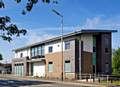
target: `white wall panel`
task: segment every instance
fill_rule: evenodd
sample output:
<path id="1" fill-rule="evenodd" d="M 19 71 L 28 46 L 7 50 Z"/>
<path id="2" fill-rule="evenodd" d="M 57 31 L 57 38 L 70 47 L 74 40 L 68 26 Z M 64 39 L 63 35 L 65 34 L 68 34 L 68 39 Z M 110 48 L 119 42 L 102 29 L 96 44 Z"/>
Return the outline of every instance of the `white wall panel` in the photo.
<path id="1" fill-rule="evenodd" d="M 57 42 L 55 43 L 50 43 L 45 45 L 45 54 L 46 54 L 50 53 L 48 51 L 49 46 L 53 46 L 53 52 L 52 53 L 56 52 L 60 52 L 61 50 L 61 42 Z"/>
<path id="2" fill-rule="evenodd" d="M 53 46 L 53 52 L 51 53 L 60 52 L 61 52 L 61 42 L 59 41 L 60 42 L 48 43 L 50 44 L 45 44 L 45 54 L 46 54 L 50 53 L 48 51 L 49 46 Z M 75 42 L 75 40 L 70 40 L 70 44 L 76 43 Z M 63 42 L 63 52 L 65 49 L 65 42 Z"/>
<path id="3" fill-rule="evenodd" d="M 23 57 L 29 56 L 30 58 L 30 49 L 24 49 L 26 50 L 22 50 L 15 53 L 15 58 L 20 58 L 21 53 L 23 53 Z"/>
<path id="4" fill-rule="evenodd" d="M 93 52 L 93 38 L 92 34 L 83 34 L 82 36 L 81 34 L 81 39 L 83 42 L 83 51 L 89 52 Z"/>

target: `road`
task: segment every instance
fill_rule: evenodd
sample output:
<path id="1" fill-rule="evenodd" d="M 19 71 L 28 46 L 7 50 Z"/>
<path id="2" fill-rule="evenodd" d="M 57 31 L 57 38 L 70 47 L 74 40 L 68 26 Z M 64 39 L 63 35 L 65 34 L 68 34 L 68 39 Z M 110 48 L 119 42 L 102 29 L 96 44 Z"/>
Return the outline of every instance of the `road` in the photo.
<path id="1" fill-rule="evenodd" d="M 98 84 L 90 83 L 86 83 L 76 82 L 78 83 L 74 82 L 66 82 L 62 81 L 64 82 L 60 81 L 50 80 L 46 80 L 42 79 L 44 80 L 38 78 L 34 79 L 36 78 L 24 77 L 18 77 L 10 75 L 0 75 L 0 87 L 107 87 L 108 85 L 107 86 L 103 84 Z M 120 86 L 112 85 L 110 86 L 110 83 L 109 86 L 110 87 L 119 87 Z"/>
<path id="2" fill-rule="evenodd" d="M 86 87 L 88 86 L 83 86 L 72 84 L 66 84 L 53 82 L 47 81 L 43 81 L 37 80 L 39 81 L 35 80 L 25 80 L 21 79 L 23 80 L 18 79 L 17 81 L 17 79 L 9 78 L 0 78 L 0 87 Z"/>
<path id="3" fill-rule="evenodd" d="M 48 80 L 38 78 L 30 77 L 18 77 L 11 74 L 12 75 L 4 74 L 0 74 L 0 87 L 105 87 L 107 86 L 103 84 L 93 83 L 87 83 L 86 81 L 86 83 L 78 81 L 72 81 L 74 82 L 70 81 L 62 81 Z M 113 86 L 111 87 L 115 87 L 117 86 Z"/>

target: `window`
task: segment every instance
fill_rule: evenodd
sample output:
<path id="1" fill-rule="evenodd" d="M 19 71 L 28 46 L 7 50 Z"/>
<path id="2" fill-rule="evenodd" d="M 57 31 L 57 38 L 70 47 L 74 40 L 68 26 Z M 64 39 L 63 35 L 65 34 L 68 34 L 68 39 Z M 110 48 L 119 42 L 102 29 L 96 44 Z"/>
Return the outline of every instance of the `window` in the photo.
<path id="1" fill-rule="evenodd" d="M 44 46 L 39 46 L 38 49 L 38 55 L 43 56 L 45 54 L 44 50 Z"/>
<path id="2" fill-rule="evenodd" d="M 20 53 L 20 57 L 23 57 L 23 53 Z"/>
<path id="3" fill-rule="evenodd" d="M 93 74 L 96 72 L 95 69 L 96 71 L 95 66 L 95 65 L 92 65 Z"/>
<path id="4" fill-rule="evenodd" d="M 71 72 L 71 65 L 70 60 L 66 60 L 68 61 L 65 61 L 65 67 L 64 65 L 65 72 Z"/>
<path id="5" fill-rule="evenodd" d="M 51 45 L 48 49 L 49 54 L 50 53 L 53 52 L 53 47 Z"/>
<path id="6" fill-rule="evenodd" d="M 65 43 L 65 47 L 66 51 L 68 49 L 70 49 L 70 41 L 66 41 Z"/>
<path id="7" fill-rule="evenodd" d="M 41 49 L 41 55 L 43 56 L 45 53 L 44 47 L 45 48 L 46 47 L 42 46 Z"/>
<path id="8" fill-rule="evenodd" d="M 96 47 L 93 47 L 93 52 L 96 52 Z"/>
<path id="9" fill-rule="evenodd" d="M 48 62 L 48 72 L 53 72 L 53 62 Z"/>
<path id="10" fill-rule="evenodd" d="M 39 46 L 38 49 L 38 55 L 41 55 L 41 46 Z"/>
<path id="11" fill-rule="evenodd" d="M 31 56 L 34 57 L 35 55 L 35 51 L 34 50 L 36 49 L 32 48 L 31 51 Z"/>
<path id="12" fill-rule="evenodd" d="M 105 65 L 105 72 L 108 73 L 109 71 L 109 64 L 107 62 Z"/>
<path id="13" fill-rule="evenodd" d="M 105 52 L 108 53 L 108 48 L 105 48 Z"/>
<path id="14" fill-rule="evenodd" d="M 39 48 L 35 47 L 35 56 L 39 55 L 38 54 L 38 49 Z"/>
<path id="15" fill-rule="evenodd" d="M 31 57 L 37 57 L 39 55 L 40 56 L 44 56 L 44 46 L 35 46 L 37 47 L 33 47 L 31 50 Z"/>

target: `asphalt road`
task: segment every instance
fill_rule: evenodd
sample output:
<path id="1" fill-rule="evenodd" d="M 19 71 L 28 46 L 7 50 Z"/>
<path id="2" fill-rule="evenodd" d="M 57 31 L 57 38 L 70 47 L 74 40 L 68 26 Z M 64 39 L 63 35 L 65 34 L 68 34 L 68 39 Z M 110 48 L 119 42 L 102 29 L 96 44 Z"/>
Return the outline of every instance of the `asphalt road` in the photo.
<path id="1" fill-rule="evenodd" d="M 20 80 L 10 79 L 4 78 L 6 79 L 3 78 L 1 79 L 0 80 L 0 87 L 87 87 L 85 86 L 74 85 L 66 84 L 62 84 L 53 82 L 41 81 L 27 80 Z"/>

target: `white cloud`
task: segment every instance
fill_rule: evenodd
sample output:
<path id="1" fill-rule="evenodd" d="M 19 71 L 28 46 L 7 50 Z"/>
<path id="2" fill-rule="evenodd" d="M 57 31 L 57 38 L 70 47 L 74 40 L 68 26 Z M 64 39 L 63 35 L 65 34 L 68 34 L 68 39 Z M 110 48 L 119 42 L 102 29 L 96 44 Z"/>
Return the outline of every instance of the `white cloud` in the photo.
<path id="1" fill-rule="evenodd" d="M 81 28 L 88 29 L 112 29 L 116 27 L 120 27 L 120 16 L 117 16 L 110 18 L 105 19 L 101 16 L 97 16 L 92 18 L 87 18 L 85 22 L 81 27 Z"/>
<path id="2" fill-rule="evenodd" d="M 26 38 L 27 39 L 26 44 L 27 45 L 28 45 L 38 42 L 42 41 L 55 37 L 55 35 L 43 32 L 41 32 L 37 30 L 39 32 L 33 31 L 35 30 L 32 30 L 28 31 L 28 34 Z"/>
<path id="3" fill-rule="evenodd" d="M 26 45 L 28 45 L 38 42 L 46 40 L 54 37 L 62 35 L 61 34 L 61 28 L 59 27 L 52 27 L 54 28 L 51 27 L 49 28 L 42 28 L 34 29 L 30 29 L 27 31 L 27 35 L 26 36 L 22 36 L 19 38 L 23 39 L 22 38 L 26 39 Z M 75 31 L 78 27 L 64 27 L 64 35 L 66 33 Z"/>
<path id="4" fill-rule="evenodd" d="M 81 26 L 83 30 L 84 29 L 108 29 L 117 30 L 118 32 L 117 33 L 113 33 L 112 36 L 112 46 L 113 48 L 117 48 L 120 47 L 120 16 L 115 16 L 111 18 L 103 19 L 105 18 L 97 16 L 93 18 L 87 18 L 84 24 L 84 25 Z"/>
<path id="5" fill-rule="evenodd" d="M 100 25 L 101 21 L 101 18 L 99 17 L 95 17 L 91 19 L 89 18 L 87 18 L 85 24 L 81 27 L 84 28 L 88 28 L 86 29 L 90 28 L 89 29 L 95 28 Z"/>

